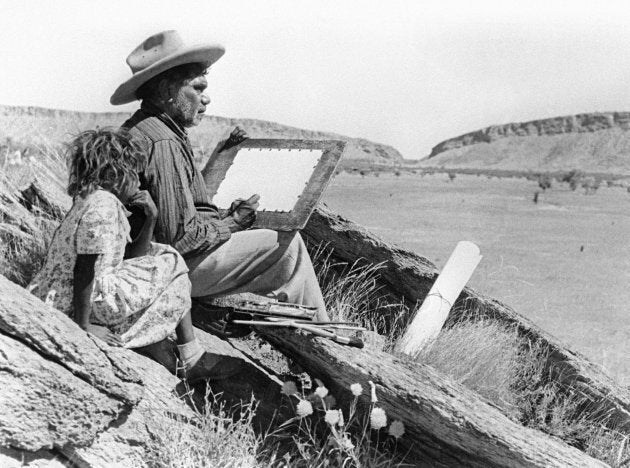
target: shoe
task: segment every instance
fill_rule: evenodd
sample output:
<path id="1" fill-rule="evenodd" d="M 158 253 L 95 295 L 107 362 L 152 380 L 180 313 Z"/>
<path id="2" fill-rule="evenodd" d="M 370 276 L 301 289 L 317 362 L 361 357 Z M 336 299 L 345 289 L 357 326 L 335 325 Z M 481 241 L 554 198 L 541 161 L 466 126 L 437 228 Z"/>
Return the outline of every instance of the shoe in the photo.
<path id="1" fill-rule="evenodd" d="M 213 354 L 205 351 L 197 363 L 190 370 L 178 369 L 177 373 L 179 377 L 191 383 L 202 380 L 217 381 L 229 378 L 237 374 L 243 370 L 244 361 L 238 358 Z"/>

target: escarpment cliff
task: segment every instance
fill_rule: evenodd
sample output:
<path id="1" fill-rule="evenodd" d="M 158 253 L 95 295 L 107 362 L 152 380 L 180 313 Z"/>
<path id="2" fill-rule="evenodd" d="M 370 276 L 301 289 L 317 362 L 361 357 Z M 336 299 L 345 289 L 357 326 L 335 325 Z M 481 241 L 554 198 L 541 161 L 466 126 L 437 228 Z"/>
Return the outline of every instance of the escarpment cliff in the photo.
<path id="1" fill-rule="evenodd" d="M 491 126 L 443 141 L 433 148 L 429 157 L 422 161 L 421 165 L 450 168 L 464 168 L 519 170 L 564 170 L 579 169 L 585 171 L 601 172 L 630 173 L 630 112 L 606 112 L 604 113 L 588 113 L 537 120 L 526 122 Z"/>
<path id="2" fill-rule="evenodd" d="M 231 118 L 207 115 L 198 127 L 191 129 L 190 134 L 191 141 L 202 159 L 213 151 L 219 141 L 227 136 L 234 126 L 240 126 L 253 138 L 335 139 L 347 141 L 344 160 L 363 160 L 379 164 L 392 164 L 402 161 L 403 157 L 395 148 L 360 138 L 353 138 L 329 132 L 307 130 L 267 121 L 255 119 Z M 104 113 L 80 112 L 32 107 L 0 106 L 0 142 L 9 139 L 13 143 L 27 145 L 44 146 L 69 140 L 72 136 L 80 131 L 100 126 L 120 126 L 131 114 L 124 112 L 108 112 Z"/>

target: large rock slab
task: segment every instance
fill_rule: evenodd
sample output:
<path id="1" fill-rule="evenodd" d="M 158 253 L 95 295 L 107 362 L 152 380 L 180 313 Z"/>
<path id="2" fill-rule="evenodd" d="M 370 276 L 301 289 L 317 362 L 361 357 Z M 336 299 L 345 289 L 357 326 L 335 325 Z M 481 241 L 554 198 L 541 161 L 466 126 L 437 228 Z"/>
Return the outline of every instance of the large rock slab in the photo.
<path id="1" fill-rule="evenodd" d="M 133 405 L 139 400 L 142 393 L 139 376 L 129 367 L 124 368 L 113 361 L 105 350 L 109 348 L 95 340 L 77 326 L 70 318 L 44 303 L 21 287 L 0 275 L 0 295 L 3 299 L 0 303 L 0 332 L 26 344 L 48 360 L 58 363 L 69 370 L 72 374 L 114 398 L 120 400 L 126 404 Z"/>
<path id="2" fill-rule="evenodd" d="M 48 360 L 16 339 L 0 333 L 0 387 L 2 391 L 0 402 L 0 445 L 34 451 L 73 444 L 78 446 L 90 444 L 98 433 L 104 430 L 126 410 L 126 402 L 112 397 L 81 379 L 77 378 L 64 366 Z"/>
<path id="3" fill-rule="evenodd" d="M 119 419 L 127 415 L 140 399 L 142 394 L 139 376 L 126 367 L 119 365 L 68 317 L 45 304 L 22 288 L 0 276 L 0 377 L 2 397 L 0 401 L 0 446 L 18 448 L 30 451 L 63 447 L 67 445 L 82 446 L 89 445 L 97 435 Z"/>
<path id="4" fill-rule="evenodd" d="M 45 462 L 57 458 L 78 467 L 144 466 L 153 427 L 173 427 L 194 422 L 195 414 L 186 402 L 203 403 L 205 384 L 189 388 L 164 366 L 129 349 L 111 347 L 97 339 L 93 339 L 62 313 L 46 305 L 23 288 L 0 276 L 0 408 L 0 453 L 7 463 L 22 459 Z M 260 423 L 269 422 L 279 403 L 281 382 L 233 347 L 226 341 L 197 329 L 197 335 L 205 349 L 211 352 L 242 359 L 244 372 L 230 381 L 210 384 L 215 393 L 221 392 L 231 402 L 250 401 L 252 394 L 263 402 L 269 402 L 261 413 Z M 174 357 L 174 344 L 166 340 L 163 345 L 168 359 Z"/>

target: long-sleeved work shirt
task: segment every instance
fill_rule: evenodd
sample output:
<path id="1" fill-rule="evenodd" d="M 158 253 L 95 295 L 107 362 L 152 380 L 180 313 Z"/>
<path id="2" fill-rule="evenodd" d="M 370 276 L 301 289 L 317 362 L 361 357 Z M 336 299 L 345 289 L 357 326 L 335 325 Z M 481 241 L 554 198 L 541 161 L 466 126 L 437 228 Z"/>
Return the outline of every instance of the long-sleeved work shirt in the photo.
<path id="1" fill-rule="evenodd" d="M 185 258 L 191 258 L 207 253 L 223 242 L 230 238 L 230 230 L 226 222 L 222 220 L 216 207 L 210 202 L 202 176 L 194 164 L 193 151 L 185 130 L 167 115 L 149 103 L 143 102 L 141 108 L 132 115 L 122 126 L 130 131 L 133 137 L 145 145 L 148 156 L 148 163 L 145 171 L 140 174 L 141 189 L 148 190 L 158 208 L 158 215 L 154 236 L 157 242 L 172 245 Z M 132 228 L 142 226 L 143 214 L 131 211 L 130 223 Z"/>

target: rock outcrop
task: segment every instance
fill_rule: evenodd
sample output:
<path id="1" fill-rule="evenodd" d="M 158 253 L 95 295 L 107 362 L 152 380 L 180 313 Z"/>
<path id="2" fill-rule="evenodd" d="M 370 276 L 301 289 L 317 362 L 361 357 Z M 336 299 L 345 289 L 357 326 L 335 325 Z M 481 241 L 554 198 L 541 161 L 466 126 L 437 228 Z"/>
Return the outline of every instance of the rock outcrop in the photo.
<path id="1" fill-rule="evenodd" d="M 352 138 L 334 133 L 306 130 L 277 123 L 254 119 L 245 119 L 229 118 L 207 115 L 201 124 L 190 131 L 191 141 L 202 161 L 211 154 L 220 140 L 228 135 L 232 128 L 237 125 L 246 130 L 250 137 L 255 138 L 337 139 L 348 141 L 343 158 L 352 160 L 359 159 L 381 164 L 392 164 L 403 161 L 402 155 L 393 147 L 359 138 Z M 101 113 L 79 112 L 32 107 L 0 106 L 0 142 L 8 140 L 14 145 L 30 146 L 35 149 L 48 146 L 52 143 L 68 141 L 72 135 L 80 131 L 98 126 L 119 126 L 129 117 L 130 113 Z"/>
<path id="2" fill-rule="evenodd" d="M 157 424 L 173 425 L 194 419 L 195 415 L 181 397 L 187 391 L 182 382 L 163 366 L 131 350 L 110 347 L 85 333 L 67 316 L 48 306 L 19 286 L 0 276 L 0 402 L 0 467 L 21 466 L 21 460 L 29 460 L 30 465 L 58 462 L 60 466 L 106 467 L 111 465 L 145 467 L 146 451 L 151 439 L 151 426 Z M 266 372 L 227 342 L 198 330 L 197 334 L 205 348 L 213 352 L 242 359 L 244 371 L 227 385 L 216 384 L 212 390 L 223 392 L 228 401 L 250 400 L 251 393 L 271 408 L 279 407 L 280 381 Z"/>
<path id="3" fill-rule="evenodd" d="M 609 112 L 607 113 L 588 113 L 537 120 L 526 122 L 491 126 L 453 138 L 443 141 L 432 148 L 429 158 L 435 157 L 439 154 L 449 150 L 479 143 L 490 143 L 503 138 L 518 136 L 546 136 L 570 133 L 585 133 L 614 128 L 625 130 L 630 129 L 630 112 Z"/>
<path id="4" fill-rule="evenodd" d="M 433 148 L 429 157 L 417 162 L 422 167 L 475 170 L 481 172 L 485 170 L 554 172 L 576 170 L 597 174 L 630 175 L 630 112 L 610 112 L 608 113 L 593 113 L 493 126 L 443 141 Z"/>

